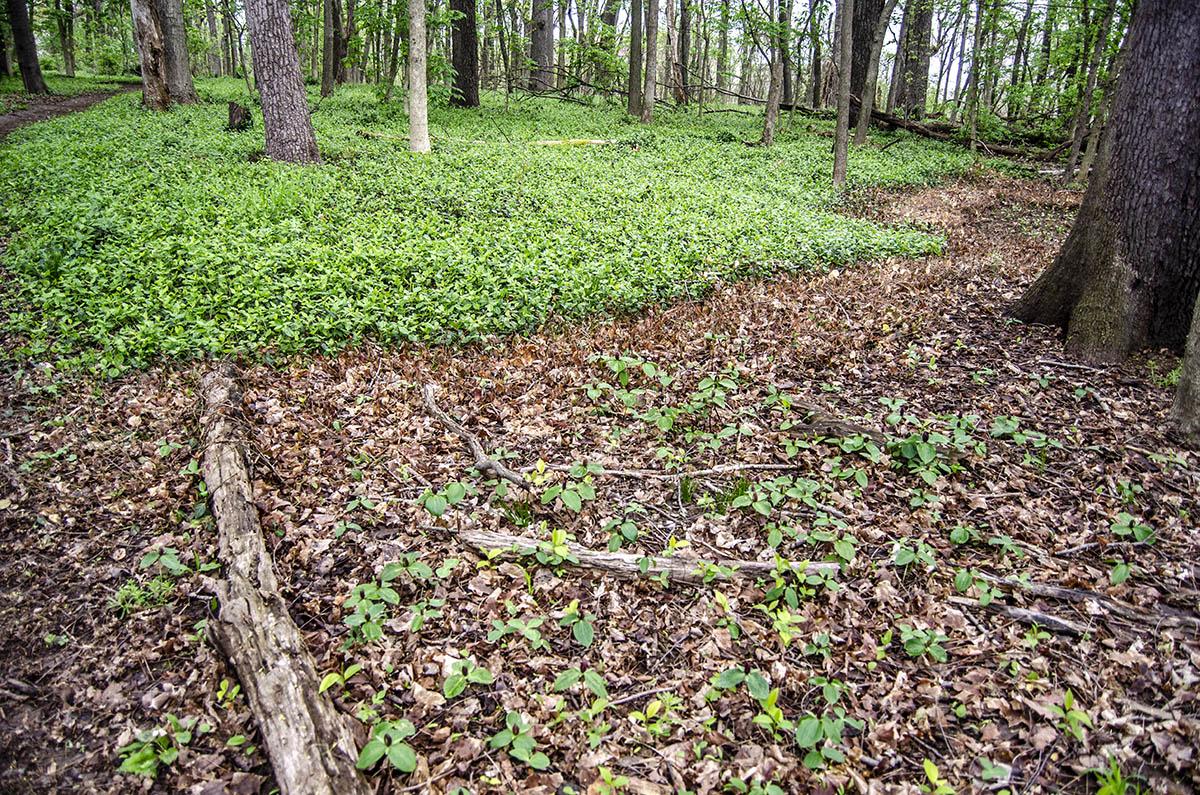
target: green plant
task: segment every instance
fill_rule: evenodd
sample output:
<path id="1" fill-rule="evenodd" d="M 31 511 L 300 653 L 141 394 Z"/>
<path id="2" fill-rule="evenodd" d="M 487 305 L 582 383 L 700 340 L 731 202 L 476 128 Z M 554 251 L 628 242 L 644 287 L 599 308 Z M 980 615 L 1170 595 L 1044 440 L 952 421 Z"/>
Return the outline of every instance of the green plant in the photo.
<path id="1" fill-rule="evenodd" d="M 513 617 L 505 621 L 493 619 L 492 624 L 493 628 L 486 637 L 489 642 L 495 642 L 509 635 L 516 635 L 525 639 L 533 650 L 544 648 L 549 648 L 549 644 L 544 640 L 538 628 L 544 623 L 544 619 L 540 617 L 529 619 L 521 619 Z"/>
<path id="2" fill-rule="evenodd" d="M 942 778 L 939 770 L 936 764 L 928 759 L 923 760 L 923 767 L 927 783 L 920 784 L 920 790 L 925 793 L 930 793 L 933 795 L 955 795 L 955 790 L 946 780 Z"/>
<path id="3" fill-rule="evenodd" d="M 342 606 L 352 611 L 343 618 L 343 622 L 351 631 L 347 644 L 377 641 L 383 637 L 383 623 L 386 619 L 388 605 L 399 605 L 399 593 L 390 585 L 404 569 L 394 564 L 389 564 L 382 570 L 378 580 L 373 580 L 354 586 Z"/>
<path id="4" fill-rule="evenodd" d="M 593 693 L 597 698 L 608 699 L 607 684 L 603 676 L 593 669 L 582 670 L 574 667 L 565 670 L 557 676 L 552 686 L 554 692 L 562 692 L 568 690 L 581 680 L 586 689 Z"/>
<path id="5" fill-rule="evenodd" d="M 603 467 L 593 462 L 573 464 L 566 474 L 565 482 L 553 484 L 541 492 L 540 501 L 544 506 L 556 500 L 571 511 L 577 513 L 582 511 L 583 502 L 594 500 L 596 495 L 593 483 L 593 476 L 603 472 Z"/>
<path id="6" fill-rule="evenodd" d="M 861 730 L 864 724 L 859 720 L 848 717 L 844 708 L 837 706 L 820 715 L 809 713 L 795 722 L 795 739 L 798 746 L 807 752 L 803 760 L 804 766 L 814 770 L 822 768 L 829 762 L 842 763 L 845 759 L 843 735 L 847 726 L 856 730 Z"/>
<path id="7" fill-rule="evenodd" d="M 108 600 L 109 607 L 118 612 L 122 618 L 143 610 L 162 606 L 170 600 L 175 588 L 174 581 L 162 576 L 156 576 L 143 587 L 135 578 L 128 578 Z"/>
<path id="8" fill-rule="evenodd" d="M 323 677 L 319 685 L 318 693 L 323 693 L 330 688 L 335 685 L 345 688 L 350 680 L 362 670 L 362 666 L 358 664 L 352 664 L 339 671 L 330 672 Z"/>
<path id="9" fill-rule="evenodd" d="M 155 779 L 161 766 L 169 767 L 176 761 L 182 748 L 190 744 L 193 738 L 193 730 L 200 734 L 212 730 L 207 724 L 197 725 L 198 719 L 193 717 L 180 719 L 171 714 L 166 714 L 166 726 L 137 731 L 134 740 L 119 749 L 121 761 L 118 771 Z"/>
<path id="10" fill-rule="evenodd" d="M 1095 795 L 1141 795 L 1149 790 L 1144 790 L 1142 786 L 1132 781 L 1124 774 L 1115 758 L 1109 757 L 1107 761 L 1108 765 L 1106 769 L 1093 769 L 1089 771 L 1097 780 L 1098 788 Z"/>
<path id="11" fill-rule="evenodd" d="M 598 766 L 598 777 L 592 788 L 597 795 L 617 795 L 625 790 L 631 781 L 627 776 L 621 775 L 614 775 L 610 768 L 603 766 Z"/>
<path id="12" fill-rule="evenodd" d="M 536 770 L 545 770 L 549 768 L 550 761 L 546 754 L 535 749 L 537 745 L 529 725 L 520 713 L 510 710 L 505 717 L 505 728 L 494 735 L 489 741 L 489 746 L 493 749 L 507 749 L 509 755 Z"/>
<path id="13" fill-rule="evenodd" d="M 494 681 L 493 673 L 488 669 L 478 665 L 470 658 L 456 661 L 451 666 L 452 673 L 443 681 L 443 695 L 448 699 L 452 699 L 463 693 L 470 684 L 488 685 Z"/>
<path id="14" fill-rule="evenodd" d="M 389 765 L 404 773 L 410 773 L 416 769 L 417 759 L 415 751 L 405 740 L 417 733 L 414 726 L 407 718 L 394 721 L 380 721 L 372 727 L 370 738 L 360 751 L 356 764 L 357 768 L 361 770 L 371 769 L 382 759 L 386 758 Z"/>
<path id="15" fill-rule="evenodd" d="M 910 539 L 903 539 L 894 542 L 892 558 L 894 564 L 899 567 L 907 569 L 911 565 L 916 564 L 928 571 L 932 571 L 936 566 L 936 554 L 932 548 L 923 541 L 917 541 L 914 548 Z"/>
<path id="16" fill-rule="evenodd" d="M 1086 728 L 1092 727 L 1092 720 L 1085 710 L 1077 708 L 1073 692 L 1067 688 L 1061 706 L 1053 704 L 1047 706 L 1048 710 L 1059 719 L 1057 727 L 1081 743 L 1086 740 Z"/>
<path id="17" fill-rule="evenodd" d="M 454 481 L 449 483 L 437 492 L 427 488 L 418 498 L 418 502 L 424 507 L 427 512 L 436 517 L 440 517 L 444 515 L 448 508 L 457 505 L 469 494 L 474 492 L 474 487 L 470 483 Z"/>
<path id="18" fill-rule="evenodd" d="M 946 662 L 948 654 L 942 644 L 947 640 L 947 636 L 938 631 L 920 628 L 916 628 L 900 623 L 897 627 L 901 635 L 901 642 L 905 651 L 910 657 L 917 658 L 927 656 L 939 663 Z"/>
<path id="19" fill-rule="evenodd" d="M 1120 512 L 1110 525 L 1110 531 L 1115 535 L 1122 538 L 1131 537 L 1138 542 L 1154 544 L 1155 535 L 1152 527 L 1126 512 Z"/>
<path id="20" fill-rule="evenodd" d="M 654 738 L 662 738 L 670 735 L 680 720 L 676 714 L 682 703 L 678 696 L 671 693 L 663 693 L 657 698 L 652 699 L 648 702 L 643 710 L 636 710 L 629 713 L 630 720 L 639 725 Z"/>
<path id="21" fill-rule="evenodd" d="M 563 616 L 559 621 L 559 626 L 570 627 L 573 637 L 578 644 L 586 648 L 591 647 L 594 637 L 594 623 L 597 617 L 593 614 L 580 612 L 578 599 L 573 599 L 566 609 Z"/>
<path id="22" fill-rule="evenodd" d="M 550 532 L 549 540 L 540 541 L 534 551 L 534 555 L 539 563 L 553 567 L 560 566 L 564 563 L 572 563 L 578 565 L 578 559 L 571 550 L 569 544 L 575 538 L 563 529 L 555 529 Z"/>

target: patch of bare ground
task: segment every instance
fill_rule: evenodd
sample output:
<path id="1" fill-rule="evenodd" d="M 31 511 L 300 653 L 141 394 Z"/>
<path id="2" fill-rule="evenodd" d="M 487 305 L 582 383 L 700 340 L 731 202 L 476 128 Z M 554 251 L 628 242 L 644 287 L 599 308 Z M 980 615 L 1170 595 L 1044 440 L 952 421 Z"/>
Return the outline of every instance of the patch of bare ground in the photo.
<path id="1" fill-rule="evenodd" d="M 875 217 L 931 225 L 949 236 L 945 255 L 721 287 L 705 300 L 471 351 L 362 349 L 281 369 L 253 366 L 243 376 L 257 498 L 282 589 L 323 673 L 363 668 L 329 693 L 348 714 L 413 721 L 419 764 L 413 775 L 376 772 L 382 790 L 551 792 L 594 787 L 600 765 L 631 779 L 629 792 L 724 791 L 732 779 L 774 781 L 785 790 L 918 791 L 928 759 L 957 790 L 1089 791 L 1110 758 L 1161 792 L 1188 792 L 1200 783 L 1196 537 L 1200 464 L 1164 434 L 1169 356 L 1098 370 L 1064 362 L 1054 331 L 1009 323 L 1002 310 L 1054 255 L 1079 197 L 1042 184 L 990 176 L 889 198 Z M 206 575 L 140 566 L 146 551 L 171 546 L 190 569 L 215 557 L 215 540 L 195 474 L 198 364 L 55 393 L 44 370 L 9 377 L 0 450 L 2 544 L 0 786 L 17 791 L 138 789 L 138 780 L 116 773 L 118 747 L 171 713 L 211 724 L 148 789 L 266 792 L 271 772 L 261 752 L 226 741 L 256 735 L 244 698 L 217 695 L 228 673 L 200 627 L 212 608 Z M 624 551 L 657 555 L 672 547 L 712 575 L 708 585 L 618 579 L 569 564 L 488 560 L 456 536 L 463 528 L 545 538 L 562 529 L 591 550 L 609 545 L 611 518 L 637 526 Z M 345 602 L 352 589 L 412 553 L 437 572 L 398 575 L 375 643 L 354 644 Z M 841 560 L 836 586 L 790 581 L 797 599 L 770 593 L 774 584 L 701 566 L 722 559 L 774 560 Z M 422 403 L 421 386 L 434 381 L 440 404 L 511 468 L 536 472 L 531 496 L 471 473 L 472 454 Z M 510 711 L 523 713 L 550 768 L 538 772 L 489 744 Z M 811 407 L 902 442 L 876 454 L 852 433 L 822 440 L 804 432 Z M 839 718 L 852 719 L 815 772 L 793 729 L 810 717 Z M 782 725 L 742 686 L 714 689 L 714 677 L 738 665 L 765 678 Z M 447 701 L 441 691 L 454 661 L 469 654 L 495 678 Z M 565 467 L 593 462 L 594 500 L 542 502 L 546 487 L 572 484 Z M 112 603 L 129 581 L 147 592 L 155 575 L 175 584 L 164 605 L 134 604 L 124 616 Z M 795 470 L 726 472 L 675 479 L 607 474 L 614 470 L 666 473 L 746 463 L 793 465 Z M 610 700 L 602 711 L 582 681 L 556 692 L 557 677 L 572 667 L 601 674 Z M 419 501 L 453 481 L 467 484 L 467 496 L 435 518 Z M 547 647 L 515 633 L 488 640 L 495 621 L 535 620 Z M 595 627 L 587 648 L 562 623 L 574 600 Z M 1059 714 L 1068 690 L 1089 722 L 1076 737 Z"/>

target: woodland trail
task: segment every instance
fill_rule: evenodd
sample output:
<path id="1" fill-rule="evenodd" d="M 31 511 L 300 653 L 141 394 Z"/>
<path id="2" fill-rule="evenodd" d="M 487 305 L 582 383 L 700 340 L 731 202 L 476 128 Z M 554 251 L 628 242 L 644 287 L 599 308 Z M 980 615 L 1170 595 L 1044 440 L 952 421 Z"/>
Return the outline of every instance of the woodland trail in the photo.
<path id="1" fill-rule="evenodd" d="M 140 85 L 130 84 L 114 91 L 92 92 L 66 97 L 51 95 L 47 97 L 28 97 L 27 106 L 18 110 L 0 115 L 0 142 L 16 130 L 31 124 L 86 110 L 99 103 L 119 94 L 140 89 Z"/>

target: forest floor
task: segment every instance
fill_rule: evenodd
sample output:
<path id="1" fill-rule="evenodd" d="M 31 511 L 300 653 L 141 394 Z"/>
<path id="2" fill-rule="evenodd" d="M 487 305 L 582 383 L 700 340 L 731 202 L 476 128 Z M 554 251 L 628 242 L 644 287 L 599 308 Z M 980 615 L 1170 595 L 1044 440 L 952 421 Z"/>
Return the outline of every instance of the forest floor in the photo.
<path id="1" fill-rule="evenodd" d="M 30 124 L 85 110 L 111 97 L 118 92 L 135 90 L 137 86 L 126 86 L 114 91 L 92 92 L 68 96 L 53 95 L 41 96 L 24 96 L 21 102 L 12 104 L 5 102 L 3 107 L 11 109 L 0 115 L 0 141 L 13 131 Z"/>
<path id="2" fill-rule="evenodd" d="M 1095 792 L 1104 776 L 1134 776 L 1157 792 L 1188 792 L 1200 785 L 1199 461 L 1164 436 L 1174 360 L 1164 354 L 1105 369 L 1064 362 L 1056 333 L 1007 321 L 1002 310 L 1049 261 L 1067 231 L 1079 194 L 989 173 L 928 189 L 874 194 L 859 206 L 876 220 L 914 222 L 948 236 L 944 254 L 719 286 L 705 299 L 468 349 L 364 347 L 279 368 L 251 365 L 242 374 L 257 498 L 284 594 L 318 661 L 339 706 L 365 723 L 409 719 L 419 766 L 411 775 L 375 769 L 382 791 L 661 792 L 832 791 L 915 792 L 939 779 L 958 791 Z M 140 781 L 118 771 L 120 748 L 171 719 L 199 719 L 190 735 L 163 742 L 181 753 L 141 787 L 165 791 L 266 793 L 271 775 L 245 701 L 206 635 L 216 544 L 196 468 L 199 363 L 132 373 L 112 382 L 57 382 L 50 367 L 5 373 L 0 450 L 0 656 L 0 787 L 8 791 L 131 791 Z M 618 578 L 561 560 L 562 530 L 584 547 L 687 557 L 707 583 Z M 420 397 L 424 383 L 438 384 L 437 401 L 512 468 L 529 473 L 529 494 L 475 474 L 462 440 L 432 418 Z M 742 578 L 721 559 L 838 561 L 836 576 Z M 482 556 L 458 535 L 473 528 L 544 541 L 532 557 Z M 536 743 L 531 767 L 497 746 L 511 714 Z M 345 600 L 362 583 L 393 588 L 365 624 Z M 492 674 L 448 684 L 466 658 Z M 813 411 L 839 420 L 813 434 Z"/>

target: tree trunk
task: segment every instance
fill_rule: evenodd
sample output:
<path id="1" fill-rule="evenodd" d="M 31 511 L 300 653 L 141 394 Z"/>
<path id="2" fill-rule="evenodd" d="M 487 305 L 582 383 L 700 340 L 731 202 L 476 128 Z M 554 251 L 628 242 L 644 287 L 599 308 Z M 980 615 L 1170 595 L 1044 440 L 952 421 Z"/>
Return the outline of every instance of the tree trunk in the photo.
<path id="1" fill-rule="evenodd" d="M 605 0 L 599 17 L 600 21 L 598 45 L 605 55 L 603 70 L 598 78 L 604 88 L 609 88 L 617 85 L 619 76 L 610 69 L 608 57 L 616 57 L 617 42 L 616 29 L 617 19 L 621 6 L 621 0 Z"/>
<path id="2" fill-rule="evenodd" d="M 1108 37 L 1108 32 L 1115 10 L 1116 0 L 1108 0 L 1103 17 L 1096 30 L 1094 42 L 1088 64 L 1084 90 L 1080 97 L 1073 122 L 1072 143 L 1064 173 L 1064 182 L 1070 182 L 1074 177 L 1078 161 L 1091 119 L 1094 96 L 1100 64 Z"/>
<path id="3" fill-rule="evenodd" d="M 893 63 L 885 109 L 888 114 L 893 113 L 898 105 L 902 106 L 901 95 L 903 91 L 903 72 L 906 67 L 905 58 L 907 47 L 908 30 L 913 16 L 913 7 L 917 0 L 906 0 L 899 30 L 897 44 L 897 49 Z"/>
<path id="4" fill-rule="evenodd" d="M 886 27 L 891 15 L 883 18 L 884 0 L 856 0 L 855 7 L 851 78 L 852 109 L 859 107 L 859 102 L 868 90 L 874 91 L 874 85 L 868 86 L 867 74 L 871 56 L 876 51 L 874 42 L 878 39 L 881 47 L 886 34 Z M 881 32 L 879 28 L 881 21 L 885 29 Z"/>
<path id="5" fill-rule="evenodd" d="M 971 150 L 976 151 L 978 144 L 977 136 L 978 124 L 979 89 L 980 73 L 979 62 L 982 49 L 982 21 L 985 8 L 985 0 L 977 0 L 977 4 L 974 25 L 971 64 L 968 80 L 968 134 Z"/>
<path id="6" fill-rule="evenodd" d="M 1171 422 L 1184 438 L 1185 444 L 1200 449 L 1200 310 L 1193 310 L 1193 316 L 1185 354 L 1182 364 L 1182 371 L 1171 413 Z"/>
<path id="7" fill-rule="evenodd" d="M 912 7 L 913 18 L 910 24 L 904 41 L 905 47 L 900 91 L 902 115 L 918 120 L 924 117 L 927 99 L 930 64 L 930 39 L 932 31 L 932 0 L 914 0 Z"/>
<path id="8" fill-rule="evenodd" d="M 166 78 L 171 101 L 178 104 L 188 104 L 197 102 L 197 98 L 191 74 L 188 53 L 186 29 L 183 16 L 182 0 L 153 0 L 158 14 L 162 32 L 166 63 Z"/>
<path id="9" fill-rule="evenodd" d="M 143 89 L 143 103 L 149 110 L 164 111 L 170 106 L 171 100 L 167 79 L 166 52 L 160 20 L 153 0 L 131 0 L 131 9 L 133 30 L 138 53 Z"/>
<path id="10" fill-rule="evenodd" d="M 646 50 L 644 84 L 642 94 L 642 105 L 640 119 L 642 123 L 651 123 L 656 100 L 657 86 L 656 74 L 657 68 L 657 43 L 659 8 L 659 0 L 648 0 L 645 23 L 646 33 Z"/>
<path id="11" fill-rule="evenodd" d="M 3 26 L 0 26 L 0 76 L 8 77 L 12 75 L 8 52 L 8 46 L 4 31 Z"/>
<path id="12" fill-rule="evenodd" d="M 531 59 L 533 63 L 529 84 L 530 90 L 537 91 L 553 87 L 554 41 L 553 16 L 553 0 L 533 0 L 533 17 L 531 21 Z"/>
<path id="13" fill-rule="evenodd" d="M 410 133 L 410 150 L 419 153 L 429 153 L 431 149 L 428 126 L 426 9 L 424 0 L 408 0 L 409 29 L 408 48 L 408 79 L 409 85 L 408 102 Z"/>
<path id="14" fill-rule="evenodd" d="M 875 99 L 879 63 L 881 58 L 883 45 L 889 21 L 899 0 L 886 0 L 876 19 L 873 38 L 868 45 L 870 52 L 860 96 L 860 106 L 854 141 L 857 145 L 864 145 L 866 141 Z"/>
<path id="15" fill-rule="evenodd" d="M 338 44 L 335 32 L 335 0 L 323 0 L 323 11 L 322 32 L 323 36 L 322 51 L 322 65 L 320 95 L 326 97 L 333 93 L 336 77 L 336 56 Z"/>
<path id="16" fill-rule="evenodd" d="M 792 82 L 792 71 L 790 67 L 790 51 L 792 6 L 793 0 L 779 0 L 780 4 L 779 12 L 780 22 L 779 58 L 781 62 L 782 78 L 782 101 L 789 105 L 794 105 L 794 88 Z"/>
<path id="17" fill-rule="evenodd" d="M 759 144 L 769 146 L 773 144 L 780 108 L 784 68 L 781 44 L 782 37 L 778 28 L 772 25 L 772 32 L 769 39 L 771 45 L 769 69 L 769 79 L 763 129 Z M 782 15 L 782 7 L 791 0 L 776 0 L 779 4 L 779 14 Z"/>
<path id="18" fill-rule="evenodd" d="M 210 40 L 210 44 L 207 57 L 210 76 L 221 76 L 223 72 L 219 45 L 220 35 L 216 19 L 216 12 L 211 0 L 205 0 L 205 17 Z"/>
<path id="19" fill-rule="evenodd" d="M 844 5 L 839 14 L 840 39 L 842 43 L 839 54 L 838 76 L 837 115 L 834 148 L 833 185 L 836 191 L 845 186 L 847 174 L 852 56 L 853 40 L 854 0 L 840 0 L 839 5 Z"/>
<path id="20" fill-rule="evenodd" d="M 678 98 L 681 104 L 685 104 L 690 100 L 688 67 L 690 54 L 691 22 L 692 17 L 690 0 L 680 0 L 680 10 L 678 34 L 678 59 L 677 63 L 678 85 Z"/>
<path id="21" fill-rule="evenodd" d="M 29 94 L 50 94 L 43 77 L 38 59 L 35 41 L 30 21 L 28 6 L 24 0 L 7 0 L 8 20 L 13 36 L 15 53 L 25 90 Z"/>
<path id="22" fill-rule="evenodd" d="M 55 0 L 56 24 L 63 61 L 63 73 L 69 77 L 74 77 L 76 69 L 75 55 L 74 8 L 72 1 Z"/>
<path id="23" fill-rule="evenodd" d="M 476 13 L 476 0 L 450 0 L 450 10 L 462 16 L 456 16 L 453 22 L 453 66 L 455 71 L 454 92 L 451 98 L 451 103 L 463 107 L 477 107 L 479 102 L 478 39 Z"/>
<path id="24" fill-rule="evenodd" d="M 631 5 L 630 40 L 630 51 L 627 87 L 627 111 L 630 116 L 640 117 L 642 109 L 642 81 L 643 39 L 642 0 L 632 0 Z"/>
<path id="25" fill-rule="evenodd" d="M 1200 135 L 1200 103 L 1187 99 L 1200 83 L 1200 20 L 1190 0 L 1140 0 L 1128 33 L 1128 55 L 1117 85 L 1112 117 L 1100 145 L 1097 164 L 1070 235 L 1055 260 L 1011 311 L 1021 320 L 1066 328 L 1068 349 L 1092 361 L 1118 361 L 1142 346 L 1183 348 L 1200 285 Z"/>
<path id="26" fill-rule="evenodd" d="M 256 79 L 264 118 L 265 148 L 267 156 L 278 161 L 297 163 L 315 163 L 321 161 L 312 125 L 295 42 L 291 12 L 287 0 L 246 0 L 246 10 Z"/>
<path id="27" fill-rule="evenodd" d="M 820 0 L 810 0 L 809 6 L 810 20 L 810 26 L 809 33 L 811 49 L 812 79 L 812 89 L 811 104 L 814 109 L 819 109 L 823 106 L 821 100 L 822 96 L 821 45 L 820 34 L 822 5 Z"/>
<path id="28" fill-rule="evenodd" d="M 1010 79 L 1010 94 L 1009 92 L 1007 118 L 1011 120 L 1017 116 L 1019 111 L 1018 88 L 1022 79 L 1022 72 L 1026 59 L 1028 34 L 1031 20 L 1034 0 L 1027 0 L 1025 12 L 1018 32 L 1016 44 L 1016 53 L 1014 57 Z"/>
<path id="29" fill-rule="evenodd" d="M 721 103 L 725 101 L 724 92 L 728 90 L 729 53 L 730 13 L 729 0 L 721 0 L 721 10 L 719 38 L 715 80 L 717 96 L 717 102 Z"/>

